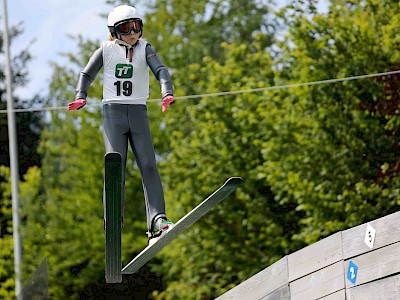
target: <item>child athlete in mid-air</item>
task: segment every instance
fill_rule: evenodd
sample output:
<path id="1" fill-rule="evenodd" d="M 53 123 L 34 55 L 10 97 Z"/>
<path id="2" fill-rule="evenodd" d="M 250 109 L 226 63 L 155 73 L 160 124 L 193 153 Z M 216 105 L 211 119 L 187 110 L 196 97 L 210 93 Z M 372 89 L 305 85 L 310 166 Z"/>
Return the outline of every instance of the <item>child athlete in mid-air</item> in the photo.
<path id="1" fill-rule="evenodd" d="M 76 110 L 81 108 L 85 105 L 89 87 L 103 66 L 103 121 L 102 126 L 105 148 L 106 152 L 119 152 L 122 157 L 123 171 L 122 178 L 123 182 L 122 195 L 124 195 L 126 163 L 128 140 L 135 156 L 141 174 L 146 206 L 149 244 L 153 244 L 162 234 L 172 228 L 173 224 L 166 218 L 164 194 L 157 167 L 147 113 L 146 102 L 149 96 L 149 68 L 160 83 L 162 98 L 162 111 L 165 112 L 170 104 L 174 101 L 172 84 L 169 72 L 157 56 L 151 45 L 141 38 L 143 31 L 143 23 L 135 7 L 122 5 L 114 8 L 108 15 L 108 26 L 110 33 L 110 40 L 102 43 L 101 47 L 95 51 L 85 68 L 80 74 L 75 101 L 68 104 L 68 110 Z"/>

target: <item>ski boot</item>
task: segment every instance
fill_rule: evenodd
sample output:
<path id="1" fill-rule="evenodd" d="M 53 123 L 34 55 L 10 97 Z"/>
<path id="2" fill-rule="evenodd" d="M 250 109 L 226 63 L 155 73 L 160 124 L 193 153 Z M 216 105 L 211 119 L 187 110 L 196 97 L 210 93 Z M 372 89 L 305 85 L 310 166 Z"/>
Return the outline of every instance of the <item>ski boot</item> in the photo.
<path id="1" fill-rule="evenodd" d="M 153 223 L 153 225 L 151 230 L 147 232 L 149 246 L 153 245 L 160 237 L 171 229 L 174 225 L 173 223 L 169 221 L 166 217 L 158 217 Z"/>

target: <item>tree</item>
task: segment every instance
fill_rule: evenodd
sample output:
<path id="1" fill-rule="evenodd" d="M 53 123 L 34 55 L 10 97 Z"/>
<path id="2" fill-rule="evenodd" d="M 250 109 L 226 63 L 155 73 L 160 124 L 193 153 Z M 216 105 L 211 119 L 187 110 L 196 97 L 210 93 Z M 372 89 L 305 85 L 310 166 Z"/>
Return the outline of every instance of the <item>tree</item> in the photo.
<path id="1" fill-rule="evenodd" d="M 7 113 L 0 113 L 0 220 L 0 259 L 1 263 L 0 274 L 0 297 L 6 299 L 15 297 L 14 285 L 15 287 L 14 273 L 13 236 L 12 225 L 10 175 L 8 167 L 9 165 L 9 147 Z M 26 173 L 30 166 L 40 165 L 40 157 L 37 152 L 40 134 L 42 127 L 42 115 L 38 113 L 25 113 L 16 115 L 17 131 L 17 138 L 19 153 L 19 175 L 21 176 Z M 12 80 L 12 86 L 15 88 L 25 86 L 29 79 L 27 71 L 27 65 L 31 59 L 29 49 L 25 49 L 11 58 Z M 28 101 L 24 101 L 14 96 L 15 108 L 25 108 L 41 104 L 43 100 L 38 96 L 34 96 Z M 22 33 L 21 24 L 11 27 L 9 31 L 11 44 Z M 6 97 L 5 84 L 0 85 L 0 110 L 6 110 Z M 0 81 L 5 82 L 4 65 L 0 69 Z M 4 53 L 2 36 L 1 34 L 0 43 L 1 52 Z"/>
<path id="2" fill-rule="evenodd" d="M 37 152 L 37 148 L 39 143 L 40 133 L 43 127 L 43 114 L 36 112 L 28 112 L 24 113 L 18 113 L 16 116 L 19 163 L 20 175 L 21 179 L 29 167 L 36 165 L 40 165 L 40 157 Z M 12 80 L 12 85 L 14 89 L 25 86 L 29 80 L 29 75 L 27 72 L 27 64 L 31 61 L 32 57 L 29 53 L 29 48 L 23 50 L 14 57 L 11 58 Z M 9 148 L 7 114 L 1 112 L 0 117 L 0 165 L 9 166 Z M 32 95 L 32 99 L 20 99 L 14 95 L 14 105 L 16 109 L 37 107 L 45 104 L 43 98 L 37 95 Z M 18 36 L 22 34 L 21 24 L 11 27 L 9 31 L 11 44 Z M 0 110 L 5 110 L 7 107 L 5 84 L 0 89 Z M 4 66 L 0 67 L 0 80 L 5 81 Z M 1 36 L 0 41 L 1 49 L 3 46 L 3 41 Z"/>
<path id="3" fill-rule="evenodd" d="M 398 176 L 387 176 L 384 180 L 379 179 L 382 169 L 394 161 L 398 160 L 398 149 L 386 150 L 398 140 L 392 134 L 388 134 L 388 124 L 392 124 L 397 115 L 370 112 L 366 113 L 365 105 L 394 100 L 385 96 L 382 81 L 370 79 L 296 89 L 291 102 L 298 124 L 302 124 L 303 133 L 294 135 L 292 129 L 286 134 L 293 142 L 289 144 L 277 143 L 273 144 L 274 153 L 291 153 L 296 154 L 280 158 L 272 165 L 268 163 L 263 166 L 290 170 L 291 177 L 280 176 L 272 179 L 277 183 L 282 182 L 274 191 L 282 199 L 298 203 L 297 209 L 304 212 L 305 216 L 301 222 L 303 227 L 302 233 L 295 238 L 311 243 L 334 232 L 386 215 L 397 210 L 399 205 L 397 197 L 391 191 L 398 191 Z M 293 82 L 304 82 L 389 71 L 398 60 L 389 49 L 395 46 L 397 42 L 392 39 L 394 32 L 388 24 L 396 24 L 399 12 L 395 2 L 386 2 L 378 5 L 373 1 L 335 1 L 326 16 L 313 10 L 313 0 L 307 8 L 295 0 L 284 12 L 284 18 L 290 29 L 283 48 L 283 77 Z M 387 6 L 393 7 L 388 16 Z M 311 13 L 310 17 L 304 18 L 306 12 Z M 382 49 L 379 45 L 387 45 Z M 375 58 L 372 62 L 369 57 Z"/>
<path id="4" fill-rule="evenodd" d="M 390 70 L 398 65 L 399 55 L 390 50 L 398 47 L 396 29 L 399 21 L 399 8 L 395 1 L 380 3 L 373 1 L 335 1 L 324 15 L 315 9 L 315 1 L 294 1 L 276 15 L 277 23 L 287 25 L 286 35 L 274 38 L 270 32 L 250 26 L 246 42 L 234 39 L 218 45 L 209 40 L 222 41 L 230 28 L 234 38 L 236 20 L 229 9 L 234 2 L 196 2 L 188 12 L 184 2 L 168 1 L 153 7 L 151 1 L 148 14 L 144 13 L 145 35 L 172 70 L 177 95 L 246 90 L 269 87 L 265 90 L 178 101 L 162 116 L 159 108 L 149 103 L 149 114 L 164 184 L 168 217 L 176 221 L 206 197 L 229 176 L 243 176 L 244 185 L 181 236 L 145 267 L 141 272 L 153 272 L 163 278 L 163 288 L 154 284 L 153 297 L 157 299 L 209 299 L 214 298 L 286 255 L 333 233 L 399 210 L 398 146 L 397 82 L 394 77 L 377 78 L 277 88 L 280 84 L 303 83 Z M 41 202 L 32 201 L 32 211 L 44 211 L 44 215 L 39 218 L 26 214 L 27 230 L 40 223 L 41 235 L 46 237 L 37 252 L 50 254 L 51 292 L 53 296 L 75 298 L 102 288 L 103 268 L 101 233 L 102 215 L 101 205 L 103 152 L 100 131 L 100 112 L 89 102 L 87 109 L 79 112 L 54 112 L 50 128 L 43 134 L 41 150 L 44 158 L 41 171 L 30 174 L 30 181 L 37 181 L 36 176 L 41 177 Z M 71 55 L 68 67 L 55 65 L 55 75 L 52 83 L 53 99 L 72 99 L 77 77 L 76 67 L 82 68 L 98 44 L 79 39 L 79 56 Z M 130 245 L 123 259 L 131 258 L 146 245 L 142 229 L 145 222 L 143 202 L 136 207 L 127 206 L 123 245 Z M 142 199 L 140 180 L 133 163 L 129 168 L 127 199 Z M 206 12 L 212 5 L 225 19 L 207 23 Z M 89 93 L 94 98 L 101 98 L 101 78 L 97 78 Z M 218 35 L 219 24 L 224 24 L 223 34 Z M 155 86 L 151 98 L 160 97 Z M 88 242 L 80 239 L 82 231 L 86 233 Z M 242 7 L 251 7 L 255 2 L 251 1 Z M 204 37 L 208 29 L 211 37 Z M 229 8 L 222 10 L 223 3 Z"/>
<path id="5" fill-rule="evenodd" d="M 53 115 L 51 127 L 44 132 L 42 141 L 43 167 L 41 173 L 42 181 L 44 185 L 45 209 L 51 222 L 48 228 L 51 233 L 43 232 L 44 235 L 53 237 L 43 247 L 41 252 L 45 251 L 52 254 L 53 258 L 49 258 L 49 265 L 56 265 L 55 270 L 49 270 L 55 280 L 50 284 L 53 286 L 52 295 L 63 295 L 73 280 L 73 275 L 64 268 L 62 280 L 58 275 L 62 266 L 69 266 L 71 270 L 75 266 L 80 266 L 81 272 L 89 272 L 90 266 L 84 258 L 93 253 L 97 253 L 99 249 L 89 248 L 98 245 L 92 242 L 84 247 L 87 252 L 86 256 L 79 252 L 75 262 L 73 250 L 68 259 L 62 253 L 58 254 L 49 251 L 54 243 L 61 246 L 65 241 L 57 238 L 65 229 L 65 224 L 72 224 L 72 220 L 79 219 L 80 212 L 76 208 L 76 200 L 66 205 L 66 199 L 78 199 L 83 196 L 82 191 L 83 186 L 88 190 L 91 188 L 99 193 L 99 183 L 87 182 L 81 186 L 77 178 L 84 168 L 90 169 L 90 174 L 83 178 L 101 178 L 99 170 L 94 171 L 93 167 L 89 167 L 89 161 L 96 162 L 102 161 L 101 151 L 95 156 L 78 159 L 74 157 L 77 149 L 95 149 L 99 135 L 99 116 L 98 111 L 92 111 L 90 117 L 82 114 L 78 120 L 65 113 L 57 113 Z M 55 65 L 55 72 L 54 79 L 51 85 L 53 93 L 50 98 L 57 99 L 72 99 L 72 94 L 77 76 L 74 66 L 67 67 Z M 166 141 L 165 130 L 156 119 L 160 117 L 159 109 L 149 111 L 154 137 L 155 146 L 160 157 L 164 157 L 171 149 Z M 75 57 L 71 54 L 67 54 L 74 64 L 82 66 L 86 63 L 89 56 L 98 45 L 79 40 L 82 51 L 80 57 Z M 132 255 L 144 247 L 143 239 L 138 238 L 140 234 L 130 235 L 129 238 L 135 238 L 135 247 L 129 251 Z M 101 91 L 100 87 L 101 79 L 99 79 L 93 84 L 89 95 L 100 97 Z M 77 295 L 78 291 L 84 289 L 85 283 L 75 281 L 72 285 L 75 291 L 70 291 L 69 296 Z M 145 215 L 138 210 L 133 213 L 131 212 L 132 219 L 138 220 Z M 93 192 L 88 192 L 93 195 L 87 195 L 87 203 L 98 202 Z M 141 191 L 140 181 L 136 179 L 134 191 Z M 68 286 L 56 287 L 56 282 L 65 282 Z M 140 229 L 139 221 L 131 222 Z M 135 193 L 134 198 L 144 198 L 139 194 Z M 83 155 L 90 155 L 84 151 L 78 151 Z M 89 261 L 97 261 L 96 258 L 91 257 Z M 68 182 L 76 184 L 69 187 Z M 229 15 L 232 15 L 233 11 L 229 9 Z M 76 129 L 80 129 L 79 138 Z M 72 240 L 78 237 L 72 234 Z M 178 5 L 174 9 L 179 12 Z M 61 85 L 66 89 L 58 89 Z M 86 128 L 91 128 L 89 133 Z M 128 218 L 125 223 L 130 223 Z M 249 30 L 249 38 L 252 32 Z M 260 43 L 265 41 L 259 39 Z M 221 19 L 226 17 L 221 15 Z M 64 191 L 68 188 L 68 192 Z"/>
<path id="6" fill-rule="evenodd" d="M 9 169 L 3 166 L 0 166 L 0 247 L 0 296 L 3 298 L 11 298 L 15 297 L 15 293 L 14 289 L 15 285 L 14 272 L 13 239 L 12 230 L 12 215 L 11 192 L 11 185 L 9 181 L 10 174 L 9 173 Z"/>
<path id="7" fill-rule="evenodd" d="M 378 80 L 367 80 L 285 89 L 256 98 L 254 106 L 248 104 L 253 97 L 240 96 L 240 102 L 227 96 L 223 104 L 220 99 L 203 99 L 198 104 L 186 106 L 190 131 L 174 130 L 173 151 L 168 159 L 167 171 L 174 190 L 170 196 L 179 195 L 178 207 L 191 207 L 186 203 L 206 187 L 212 186 L 212 178 L 227 171 L 238 170 L 246 180 L 237 201 L 247 209 L 231 209 L 236 213 L 230 214 L 223 210 L 223 217 L 217 220 L 211 216 L 188 235 L 179 240 L 179 249 L 185 249 L 185 255 L 164 254 L 170 259 L 163 260 L 163 270 L 168 270 L 168 287 L 160 296 L 168 299 L 182 295 L 185 299 L 214 297 L 230 286 L 229 282 L 239 282 L 258 271 L 260 263 L 265 267 L 278 258 L 333 233 L 388 214 L 399 209 L 398 187 L 399 181 L 396 171 L 398 161 L 397 138 L 387 131 L 397 123 L 396 114 L 373 110 L 366 113 L 365 102 L 379 103 L 390 101 L 385 107 L 398 107 L 393 96 L 384 98 L 390 90 Z M 336 2 L 326 16 L 313 9 L 315 2 L 295 1 L 280 14 L 289 30 L 280 46 L 282 56 L 268 66 L 265 59 L 254 62 L 256 56 L 263 52 L 254 51 L 252 56 L 241 56 L 251 66 L 249 70 L 273 81 L 262 82 L 261 86 L 304 82 L 373 73 L 391 69 L 398 59 L 388 51 L 384 52 L 376 45 L 386 45 L 387 49 L 392 49 L 392 26 L 386 29 L 380 24 L 392 24 L 385 11 L 388 6 L 397 6 L 395 2 L 389 4 Z M 192 66 L 192 74 L 209 74 L 205 84 L 198 75 L 192 77 L 197 86 L 209 88 L 210 93 L 216 90 L 236 90 L 234 82 L 248 83 L 255 75 L 246 73 L 238 56 L 233 51 L 226 54 L 224 68 L 210 58 L 204 68 Z M 395 25 L 398 17 L 398 8 L 393 7 L 391 16 Z M 275 75 L 263 75 L 264 69 L 276 67 Z M 259 191 L 266 199 L 254 197 L 254 191 Z M 252 200 L 252 206 L 247 207 L 243 199 Z M 375 21 L 365 23 L 366 15 Z M 240 160 L 230 157 L 241 153 Z M 190 175 L 178 176 L 190 169 Z M 368 60 L 372 56 L 378 59 L 372 63 Z M 222 233 L 221 229 L 229 228 L 229 233 Z"/>
<path id="8" fill-rule="evenodd" d="M 291 203 L 276 203 L 270 185 L 264 178 L 266 170 L 260 168 L 265 159 L 263 155 L 265 141 L 271 137 L 270 128 L 278 118 L 283 118 L 279 103 L 279 96 L 273 92 L 257 92 L 209 98 L 205 96 L 196 104 L 186 103 L 190 132 L 175 127 L 171 144 L 173 150 L 165 162 L 163 177 L 169 178 L 167 191 L 168 207 L 175 206 L 173 217 L 177 219 L 190 210 L 226 178 L 234 175 L 244 177 L 244 185 L 178 239 L 173 248 L 184 249 L 184 253 L 164 252 L 165 257 L 162 268 L 156 268 L 163 273 L 168 283 L 167 288 L 158 297 L 169 299 L 176 297 L 184 299 L 214 298 L 237 283 L 259 271 L 260 265 L 266 266 L 300 246 L 290 242 L 291 237 L 296 231 L 298 218 Z M 236 83 L 240 82 L 240 89 L 247 90 L 274 85 L 276 75 L 272 66 L 273 60 L 270 53 L 263 48 L 264 35 L 260 35 L 256 41 L 249 45 L 223 44 L 225 59 L 222 65 L 208 57 L 203 67 L 192 65 L 192 74 L 210 74 L 207 81 L 197 80 L 199 86 L 209 93 L 221 87 L 227 90 L 238 90 Z M 168 118 L 168 125 L 172 126 L 180 116 L 176 116 Z"/>

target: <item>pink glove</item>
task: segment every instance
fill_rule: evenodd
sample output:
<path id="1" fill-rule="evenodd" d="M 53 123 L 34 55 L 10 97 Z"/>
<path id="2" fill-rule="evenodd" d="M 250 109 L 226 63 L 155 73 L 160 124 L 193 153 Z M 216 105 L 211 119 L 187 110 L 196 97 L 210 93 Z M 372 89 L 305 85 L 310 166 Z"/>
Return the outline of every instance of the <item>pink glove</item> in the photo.
<path id="1" fill-rule="evenodd" d="M 78 99 L 68 104 L 68 110 L 78 110 L 84 106 L 85 106 L 86 102 L 86 100 L 81 98 L 82 99 Z"/>
<path id="2" fill-rule="evenodd" d="M 165 113 L 170 104 L 174 102 L 174 97 L 170 95 L 169 95 L 165 97 L 164 97 L 162 101 L 162 112 Z"/>

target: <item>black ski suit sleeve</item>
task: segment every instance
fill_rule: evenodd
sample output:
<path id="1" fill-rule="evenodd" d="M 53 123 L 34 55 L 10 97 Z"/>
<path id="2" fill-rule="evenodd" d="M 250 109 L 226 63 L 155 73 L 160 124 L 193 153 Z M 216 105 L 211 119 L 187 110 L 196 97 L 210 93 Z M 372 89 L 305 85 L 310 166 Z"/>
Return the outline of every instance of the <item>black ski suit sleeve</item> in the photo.
<path id="1" fill-rule="evenodd" d="M 146 48 L 146 60 L 152 72 L 158 81 L 160 85 L 162 98 L 163 98 L 169 95 L 173 97 L 173 87 L 170 75 L 168 70 L 163 64 L 159 58 L 156 54 L 155 51 L 151 45 L 147 43 Z"/>
<path id="2" fill-rule="evenodd" d="M 95 79 L 99 71 L 103 65 L 103 52 L 101 47 L 94 52 L 84 70 L 80 72 L 80 74 L 77 85 L 76 90 L 76 94 L 75 99 L 79 99 L 81 98 L 86 99 L 88 92 L 88 90 L 91 84 Z"/>

